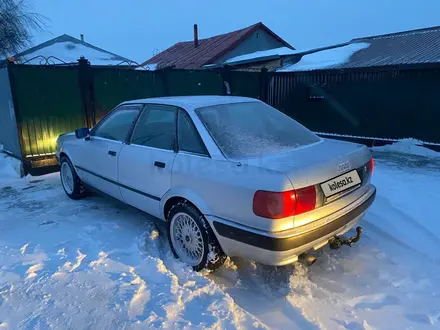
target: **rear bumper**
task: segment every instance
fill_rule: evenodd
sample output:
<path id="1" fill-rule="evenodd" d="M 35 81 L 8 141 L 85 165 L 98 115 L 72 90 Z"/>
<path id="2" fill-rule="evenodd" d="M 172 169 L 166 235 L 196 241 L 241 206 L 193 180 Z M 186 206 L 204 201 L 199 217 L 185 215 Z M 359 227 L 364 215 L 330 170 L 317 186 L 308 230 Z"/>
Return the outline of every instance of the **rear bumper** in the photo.
<path id="1" fill-rule="evenodd" d="M 215 232 L 220 244 L 227 255 L 232 256 L 237 256 L 254 260 L 261 263 L 271 265 L 284 265 L 290 263 L 295 262 L 300 254 L 312 249 L 317 249 L 328 243 L 329 240 L 336 235 L 341 235 L 349 230 L 357 224 L 374 201 L 376 193 L 375 187 L 371 185 L 367 192 L 354 202 L 338 212 L 334 215 L 329 215 L 329 220 L 326 224 L 314 229 L 305 231 L 301 231 L 301 226 L 292 231 L 278 232 L 275 233 L 262 231 L 240 225 L 214 217 L 207 217 L 211 225 Z"/>

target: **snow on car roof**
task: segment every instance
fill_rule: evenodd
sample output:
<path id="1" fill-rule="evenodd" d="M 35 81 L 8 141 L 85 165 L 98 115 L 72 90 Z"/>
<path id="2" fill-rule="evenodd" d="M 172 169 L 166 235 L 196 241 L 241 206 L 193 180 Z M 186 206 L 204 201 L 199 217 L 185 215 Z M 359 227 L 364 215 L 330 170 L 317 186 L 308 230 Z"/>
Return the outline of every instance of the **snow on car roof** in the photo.
<path id="1" fill-rule="evenodd" d="M 259 102 L 259 100 L 251 98 L 244 97 L 228 96 L 219 96 L 213 95 L 211 96 L 175 96 L 169 97 L 149 98 L 136 100 L 132 100 L 124 102 L 122 104 L 145 103 L 154 103 L 163 104 L 195 109 L 202 107 L 217 105 L 222 104 L 234 103 L 249 102 Z"/>

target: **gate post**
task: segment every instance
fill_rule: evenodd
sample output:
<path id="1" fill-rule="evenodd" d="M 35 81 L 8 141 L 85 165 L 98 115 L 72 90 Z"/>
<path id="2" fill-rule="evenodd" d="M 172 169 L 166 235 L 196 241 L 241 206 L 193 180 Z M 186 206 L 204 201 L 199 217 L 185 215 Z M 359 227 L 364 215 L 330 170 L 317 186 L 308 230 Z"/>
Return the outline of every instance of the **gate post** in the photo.
<path id="1" fill-rule="evenodd" d="M 81 95 L 83 106 L 84 120 L 84 124 L 89 128 L 93 127 L 96 123 L 94 103 L 94 92 L 93 75 L 91 67 L 89 61 L 82 56 L 78 60 L 78 66 L 79 80 Z"/>
<path id="2" fill-rule="evenodd" d="M 9 111 L 11 111 L 11 118 L 14 117 L 15 119 L 15 123 L 12 120 L 11 124 L 15 124 L 17 127 L 18 143 L 20 149 L 19 151 L 15 150 L 15 153 L 12 153 L 9 155 L 21 161 L 20 168 L 20 177 L 25 177 L 29 173 L 29 169 L 31 166 L 30 162 L 26 160 L 25 143 L 23 136 L 22 129 L 22 119 L 19 113 L 18 98 L 16 91 L 16 81 L 14 75 L 12 71 L 15 64 L 11 58 L 8 58 L 7 67 L 6 67 L 8 75 L 9 85 L 10 90 L 11 94 L 11 98 L 9 106 Z"/>

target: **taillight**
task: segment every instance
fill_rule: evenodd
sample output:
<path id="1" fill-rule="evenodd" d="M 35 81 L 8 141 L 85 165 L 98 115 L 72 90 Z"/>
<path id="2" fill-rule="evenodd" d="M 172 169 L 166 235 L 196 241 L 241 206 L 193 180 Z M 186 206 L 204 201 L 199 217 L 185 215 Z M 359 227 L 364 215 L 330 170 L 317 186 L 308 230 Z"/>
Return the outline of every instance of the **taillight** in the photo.
<path id="1" fill-rule="evenodd" d="M 301 214 L 312 210 L 315 209 L 316 205 L 316 191 L 315 186 L 311 186 L 296 190 L 296 204 L 295 215 Z"/>
<path id="2" fill-rule="evenodd" d="M 272 219 L 278 219 L 301 214 L 315 209 L 316 205 L 316 191 L 315 186 L 310 186 L 310 187 L 282 192 L 258 191 L 255 193 L 253 201 L 253 212 L 259 216 Z"/>
<path id="3" fill-rule="evenodd" d="M 374 166 L 375 166 L 374 162 L 374 158 L 371 158 L 369 162 L 369 169 L 370 175 L 373 174 L 374 170 Z"/>
<path id="4" fill-rule="evenodd" d="M 284 218 L 290 216 L 292 216 L 295 208 L 295 196 L 294 191 L 278 192 L 263 191 L 259 190 L 254 194 L 253 205 L 253 210 L 256 215 L 267 218 L 276 219 Z"/>

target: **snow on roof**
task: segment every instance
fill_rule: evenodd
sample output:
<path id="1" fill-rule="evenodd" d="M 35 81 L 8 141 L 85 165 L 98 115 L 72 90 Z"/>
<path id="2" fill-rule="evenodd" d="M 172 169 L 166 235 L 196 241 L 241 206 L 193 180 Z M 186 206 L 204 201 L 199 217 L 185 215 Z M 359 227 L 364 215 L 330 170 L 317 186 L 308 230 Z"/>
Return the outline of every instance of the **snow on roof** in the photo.
<path id="1" fill-rule="evenodd" d="M 57 58 L 66 63 L 77 62 L 80 57 L 82 56 L 88 60 L 91 65 L 97 65 L 102 66 L 124 64 L 123 62 L 130 62 L 125 64 L 127 65 L 133 61 L 90 44 L 83 41 L 67 35 L 63 35 L 31 48 L 15 56 L 18 63 L 35 64 L 42 64 L 42 57 L 36 58 L 35 57 L 41 56 L 45 58 L 56 57 L 53 59 L 49 59 L 49 64 L 61 64 L 56 58 Z"/>
<path id="2" fill-rule="evenodd" d="M 279 56 L 295 54 L 297 52 L 287 47 L 279 47 L 281 48 L 277 48 L 261 51 L 259 51 L 243 55 L 238 56 L 228 59 L 228 60 L 224 62 L 228 64 L 239 62 L 260 59 L 272 56 Z"/>
<path id="3" fill-rule="evenodd" d="M 157 70 L 158 66 L 158 64 L 156 63 L 152 63 L 154 64 L 148 64 L 144 65 L 144 68 L 149 69 L 147 70 L 153 71 Z"/>
<path id="4" fill-rule="evenodd" d="M 207 64 L 215 63 L 226 54 L 247 39 L 251 34 L 259 29 L 263 30 L 283 45 L 287 47 L 291 47 L 288 43 L 272 31 L 261 22 L 246 28 L 224 34 L 214 36 L 203 39 L 199 39 L 199 43 L 198 47 L 194 47 L 194 41 L 180 42 L 156 55 L 145 62 L 141 64 L 144 65 L 150 63 L 163 63 L 169 66 L 173 66 L 177 69 L 195 69 L 200 68 Z"/>
<path id="5" fill-rule="evenodd" d="M 63 61 L 68 63 L 77 61 L 82 55 L 93 65 L 116 65 L 122 62 L 122 59 L 118 58 L 107 53 L 101 52 L 83 45 L 69 42 L 63 42 L 51 45 L 24 56 L 20 58 L 21 63 L 27 61 L 37 56 L 42 56 L 46 57 L 53 56 L 58 58 Z M 36 58 L 25 64 L 40 64 L 41 58 Z M 54 60 L 55 64 L 58 64 L 55 58 Z"/>
<path id="6" fill-rule="evenodd" d="M 343 46 L 335 48 L 320 51 L 309 54 L 304 55 L 299 62 L 291 65 L 286 66 L 276 71 L 280 72 L 305 71 L 324 69 L 333 67 L 348 62 L 351 56 L 360 50 L 368 48 L 371 44 L 364 42 L 360 43 L 353 43 Z"/>

